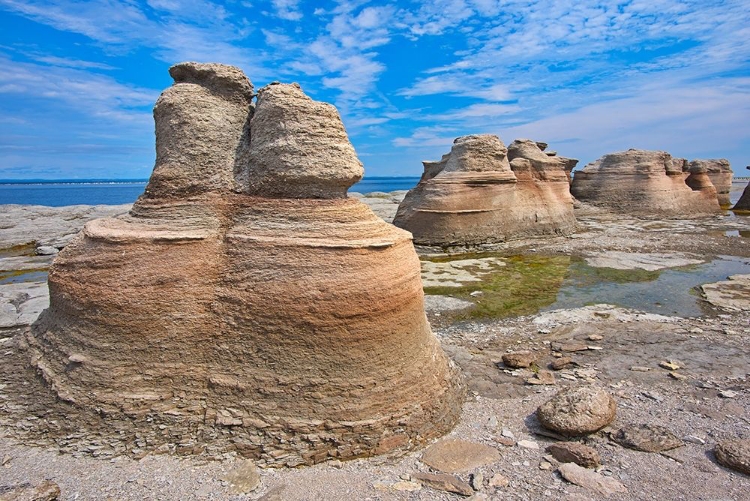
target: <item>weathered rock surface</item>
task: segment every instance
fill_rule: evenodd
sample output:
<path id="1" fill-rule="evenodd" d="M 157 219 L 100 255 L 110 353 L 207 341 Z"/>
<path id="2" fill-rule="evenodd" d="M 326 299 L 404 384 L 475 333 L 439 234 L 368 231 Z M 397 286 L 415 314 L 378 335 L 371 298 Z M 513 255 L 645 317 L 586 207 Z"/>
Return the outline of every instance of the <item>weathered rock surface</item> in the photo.
<path id="1" fill-rule="evenodd" d="M 0 501 L 54 501 L 58 499 L 61 493 L 60 487 L 54 482 L 46 480 L 35 486 L 28 483 L 10 487 L 0 486 Z"/>
<path id="2" fill-rule="evenodd" d="M 106 205 L 55 207 L 27 205 L 0 205 L 0 251 L 6 251 L 14 247 L 20 248 L 11 250 L 33 254 L 36 246 L 47 246 L 59 249 L 64 247 L 81 229 L 86 222 L 98 218 L 119 216 L 126 213 L 131 209 L 131 204 L 111 206 Z"/>
<path id="3" fill-rule="evenodd" d="M 719 463 L 728 468 L 750 475 L 750 439 L 728 439 L 717 443 L 714 452 Z"/>
<path id="4" fill-rule="evenodd" d="M 462 440 L 450 439 L 440 441 L 427 448 L 422 456 L 421 461 L 433 469 L 447 473 L 458 473 L 467 472 L 482 466 L 496 462 L 501 458 L 497 449 L 483 444 Z"/>
<path id="5" fill-rule="evenodd" d="M 605 497 L 617 493 L 622 493 L 627 492 L 625 486 L 614 478 L 603 476 L 588 469 L 580 466 L 574 463 L 566 463 L 559 466 L 559 473 L 568 481 L 575 484 L 597 493 Z"/>
<path id="6" fill-rule="evenodd" d="M 251 194 L 284 198 L 345 198 L 348 188 L 362 178 L 363 168 L 349 140 L 336 108 L 332 104 L 314 101 L 304 94 L 298 85 L 272 84 L 259 91 L 257 108 L 251 124 L 252 131 L 249 154 L 248 189 Z"/>
<path id="7" fill-rule="evenodd" d="M 29 325 L 35 321 L 41 312 L 49 306 L 49 292 L 46 282 L 20 282 L 0 285 L 0 328 L 8 328 Z"/>
<path id="8" fill-rule="evenodd" d="M 750 311 L 750 275 L 733 275 L 728 277 L 728 280 L 703 285 L 699 286 L 705 300 L 714 306 L 731 311 Z"/>
<path id="9" fill-rule="evenodd" d="M 723 207 L 731 205 L 730 197 L 730 193 L 733 177 L 733 171 L 728 160 L 724 159 L 697 159 L 689 162 L 688 167 L 689 173 L 698 172 L 705 173 L 708 177 L 716 190 L 719 204 Z"/>
<path id="10" fill-rule="evenodd" d="M 522 351 L 514 352 L 503 354 L 502 357 L 503 363 L 507 366 L 513 368 L 524 368 L 529 367 L 537 361 L 539 357 L 538 354 L 528 350 L 524 350 Z"/>
<path id="11" fill-rule="evenodd" d="M 529 236 L 571 232 L 575 225 L 572 201 L 562 159 L 545 155 L 534 142 L 524 141 L 513 145 L 514 162 L 510 162 L 510 152 L 499 138 L 493 135 L 472 135 L 457 138 L 450 152 L 437 162 L 424 162 L 424 173 L 418 185 L 407 193 L 394 218 L 394 224 L 411 232 L 416 243 L 428 245 L 476 245 Z"/>
<path id="12" fill-rule="evenodd" d="M 182 453 L 234 451 L 265 466 L 312 464 L 331 458 L 345 459 L 408 448 L 447 432 L 459 417 L 463 395 L 455 366 L 445 357 L 425 318 L 419 261 L 408 233 L 384 222 L 356 199 L 326 198 L 343 192 L 356 175 L 347 170 L 354 154 L 340 124 L 321 124 L 315 133 L 274 119 L 293 121 L 303 116 L 333 119 L 332 108 L 307 99 L 297 87 L 275 85 L 260 93 L 280 111 L 268 110 L 261 97 L 256 120 L 252 122 L 251 85 L 238 69 L 223 66 L 183 64 L 172 69 L 176 82 L 156 104 L 158 162 L 148 187 L 127 216 L 91 221 L 56 258 L 49 274 L 50 305 L 26 338 L 34 366 L 59 398 L 83 412 L 88 409 L 101 415 L 99 434 L 116 434 L 118 420 L 125 420 L 153 438 L 140 449 Z M 309 167 L 305 148 L 333 130 L 343 135 L 335 140 L 351 149 L 350 159 L 329 171 L 312 170 L 305 174 L 321 180 L 304 192 L 304 177 L 289 177 L 290 192 L 274 186 L 287 184 L 285 170 L 271 170 L 274 165 Z M 283 153 L 279 160 L 269 155 L 270 164 L 254 165 L 247 136 L 262 138 L 260 151 Z M 316 163 L 347 150 L 326 143 L 309 153 Z M 266 176 L 258 186 L 249 181 L 256 175 Z M 276 148 L 273 130 L 283 139 Z"/>
<path id="13" fill-rule="evenodd" d="M 615 419 L 616 409 L 616 402 L 604 389 L 594 386 L 583 386 L 576 388 L 567 388 L 559 392 L 551 399 L 537 409 L 536 415 L 540 423 L 546 428 L 568 436 L 576 436 L 595 432 L 611 423 Z"/>
<path id="14" fill-rule="evenodd" d="M 571 462 L 587 468 L 594 468 L 600 465 L 601 461 L 599 454 L 596 450 L 580 443 L 574 442 L 558 442 L 547 447 L 547 450 L 554 458 L 562 463 L 567 463 Z"/>
<path id="15" fill-rule="evenodd" d="M 150 180 L 140 201 L 142 205 L 148 199 L 179 198 L 212 192 L 216 193 L 238 191 L 242 186 L 235 177 L 241 177 L 249 145 L 249 123 L 252 113 L 253 86 L 239 68 L 219 64 L 186 62 L 170 67 L 170 74 L 176 82 L 161 94 L 154 108 L 154 117 L 156 125 L 156 164 Z"/>
<path id="16" fill-rule="evenodd" d="M 619 444 L 625 447 L 646 452 L 660 452 L 670 450 L 684 445 L 684 442 L 674 435 L 671 431 L 664 427 L 656 425 L 646 424 L 635 426 L 627 426 L 620 429 L 612 434 L 612 439 Z"/>
<path id="17" fill-rule="evenodd" d="M 665 217 L 691 217 L 718 213 L 720 208 L 715 190 L 708 175 L 703 169 L 696 166 L 695 172 L 689 172 L 686 160 L 674 158 L 667 152 L 630 149 L 626 151 L 608 154 L 595 161 L 575 173 L 571 188 L 572 195 L 580 200 L 618 212 L 640 215 L 651 215 Z"/>
<path id="18" fill-rule="evenodd" d="M 654 271 L 669 268 L 679 267 L 703 263 L 705 261 L 698 256 L 676 253 L 667 254 L 649 253 L 641 253 L 617 251 L 603 251 L 585 258 L 588 265 L 599 268 L 609 268 L 623 270 L 640 269 L 648 271 Z"/>
<path id="19" fill-rule="evenodd" d="M 443 474 L 417 473 L 411 476 L 425 486 L 435 489 L 467 496 L 473 495 L 474 491 L 469 484 L 452 475 Z"/>

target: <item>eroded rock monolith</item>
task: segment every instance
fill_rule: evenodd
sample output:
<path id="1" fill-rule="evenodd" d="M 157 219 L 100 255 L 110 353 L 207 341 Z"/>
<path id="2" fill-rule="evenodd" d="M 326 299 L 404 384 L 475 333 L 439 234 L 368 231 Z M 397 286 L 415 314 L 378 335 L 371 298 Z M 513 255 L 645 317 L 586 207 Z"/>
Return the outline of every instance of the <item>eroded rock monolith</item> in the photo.
<path id="1" fill-rule="evenodd" d="M 62 401 L 102 417 L 100 435 L 117 429 L 123 420 L 139 432 L 141 449 L 191 454 L 202 451 L 214 454 L 233 451 L 269 466 L 311 464 L 331 458 L 345 459 L 408 448 L 449 431 L 460 413 L 463 391 L 454 365 L 446 358 L 425 317 L 419 262 L 408 233 L 382 221 L 364 204 L 345 197 L 346 190 L 363 172 L 334 107 L 308 99 L 296 85 L 276 84 L 260 89 L 257 108 L 251 103 L 252 85 L 240 70 L 222 65 L 187 63 L 171 68 L 176 84 L 164 92 L 155 109 L 158 159 L 149 185 L 128 216 L 91 221 L 57 257 L 49 273 L 50 305 L 27 337 L 33 364 Z"/>
<path id="2" fill-rule="evenodd" d="M 595 161 L 575 173 L 571 187 L 572 195 L 580 200 L 618 212 L 640 215 L 651 215 L 663 217 L 682 217 L 687 218 L 718 213 L 720 209 L 715 189 L 705 169 L 696 167 L 695 172 L 691 172 L 685 159 L 673 158 L 668 152 L 631 149 L 623 152 L 608 154 Z"/>
<path id="3" fill-rule="evenodd" d="M 399 208 L 393 223 L 413 233 L 415 243 L 429 245 L 475 245 L 505 241 L 510 239 L 547 234 L 566 234 L 574 229 L 573 203 L 565 170 L 567 158 L 546 155 L 535 142 L 526 140 L 515 141 L 509 150 L 498 137 L 493 135 L 471 135 L 457 138 L 449 154 L 443 156 L 439 162 L 424 162 L 424 173 L 418 185 L 408 193 Z"/>
<path id="4" fill-rule="evenodd" d="M 697 159 L 689 162 L 688 168 L 691 173 L 695 171 L 706 173 L 716 190 L 719 203 L 723 208 L 731 204 L 730 197 L 730 193 L 733 176 L 733 171 L 728 160 L 724 159 Z"/>

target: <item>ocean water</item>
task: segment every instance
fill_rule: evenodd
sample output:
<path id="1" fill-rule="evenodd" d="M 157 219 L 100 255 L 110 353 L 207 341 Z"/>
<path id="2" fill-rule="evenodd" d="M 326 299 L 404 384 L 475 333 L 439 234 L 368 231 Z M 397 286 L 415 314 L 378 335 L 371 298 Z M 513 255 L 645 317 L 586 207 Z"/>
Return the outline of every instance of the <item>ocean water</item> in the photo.
<path id="1" fill-rule="evenodd" d="M 56 207 L 72 205 L 115 205 L 132 203 L 144 192 L 146 181 L 81 180 L 83 181 L 35 182 L 0 182 L 0 204 L 14 204 L 39 205 Z M 420 177 L 372 177 L 363 179 L 349 190 L 364 193 L 379 191 L 386 192 L 412 189 L 417 183 Z"/>

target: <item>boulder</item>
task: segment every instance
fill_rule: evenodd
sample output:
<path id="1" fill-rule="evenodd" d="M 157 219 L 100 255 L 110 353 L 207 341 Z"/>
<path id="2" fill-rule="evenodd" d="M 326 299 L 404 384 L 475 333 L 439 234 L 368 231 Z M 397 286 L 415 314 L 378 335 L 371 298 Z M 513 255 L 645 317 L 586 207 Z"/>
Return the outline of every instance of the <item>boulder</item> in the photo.
<path id="1" fill-rule="evenodd" d="M 597 468 L 601 463 L 600 456 L 596 450 L 583 444 L 575 442 L 559 442 L 548 446 L 546 450 L 557 460 L 562 463 L 567 463 L 571 462 L 587 468 Z"/>
<path id="2" fill-rule="evenodd" d="M 683 159 L 673 158 L 668 152 L 631 149 L 623 152 L 608 154 L 595 161 L 575 173 L 571 187 L 572 194 L 577 199 L 618 212 L 639 215 L 650 215 L 662 217 L 689 217 L 711 215 L 719 212 L 720 208 L 715 190 L 707 173 L 696 168 L 696 172 L 690 172 L 687 161 Z"/>
<path id="3" fill-rule="evenodd" d="M 439 162 L 424 162 L 424 172 L 418 185 L 407 193 L 394 218 L 394 224 L 411 232 L 416 243 L 428 245 L 478 245 L 537 235 L 570 233 L 576 224 L 563 159 L 546 156 L 535 142 L 524 140 L 509 151 L 498 137 L 493 135 L 471 135 L 457 138 L 449 154 L 443 156 Z M 514 162 L 509 161 L 512 150 Z"/>
<path id="4" fill-rule="evenodd" d="M 123 422 L 149 438 L 145 451 L 174 450 L 173 441 L 201 443 L 201 448 L 218 455 L 232 451 L 262 466 L 293 466 L 377 454 L 416 446 L 449 431 L 459 417 L 464 391 L 455 366 L 446 358 L 425 317 L 419 260 L 408 233 L 384 222 L 359 200 L 340 197 L 362 169 L 333 107 L 309 100 L 297 86 L 273 85 L 262 91 L 255 118 L 250 99 L 251 85 L 238 68 L 187 64 L 172 68 L 176 83 L 162 95 L 155 110 L 157 143 L 162 148 L 146 192 L 126 216 L 91 221 L 56 258 L 49 273 L 50 305 L 26 336 L 33 365 L 61 400 L 95 416 L 79 424 L 101 422 L 94 435 L 116 436 Z M 314 166 L 338 156 L 339 163 Z M 180 447 L 176 450 L 191 454 L 195 447 Z M 290 123 L 299 119 L 313 130 Z M 329 120 L 313 128 L 314 120 Z"/>
<path id="5" fill-rule="evenodd" d="M 688 169 L 691 172 L 705 172 L 716 190 L 719 204 L 723 207 L 731 205 L 730 198 L 730 193 L 733 177 L 733 171 L 728 160 L 724 159 L 697 159 L 689 162 Z"/>
<path id="6" fill-rule="evenodd" d="M 750 439 L 728 439 L 717 443 L 714 451 L 717 461 L 722 465 L 728 468 L 750 475 Z"/>
<path id="7" fill-rule="evenodd" d="M 604 389 L 594 386 L 583 386 L 576 388 L 567 388 L 559 392 L 552 398 L 537 409 L 536 414 L 538 420 L 544 427 L 567 436 L 577 436 L 595 432 L 613 422 L 616 414 L 616 403 L 612 396 Z"/>
<path id="8" fill-rule="evenodd" d="M 421 459 L 422 462 L 434 469 L 446 473 L 459 473 L 471 471 L 483 466 L 499 461 L 501 456 L 496 448 L 479 443 L 456 439 L 451 439 L 438 442 L 426 449 Z"/>
<path id="9" fill-rule="evenodd" d="M 663 426 L 648 424 L 633 426 L 627 426 L 620 429 L 612 435 L 612 439 L 619 444 L 625 447 L 636 450 L 647 452 L 662 452 L 683 446 L 684 442 L 677 437 L 669 430 Z"/>

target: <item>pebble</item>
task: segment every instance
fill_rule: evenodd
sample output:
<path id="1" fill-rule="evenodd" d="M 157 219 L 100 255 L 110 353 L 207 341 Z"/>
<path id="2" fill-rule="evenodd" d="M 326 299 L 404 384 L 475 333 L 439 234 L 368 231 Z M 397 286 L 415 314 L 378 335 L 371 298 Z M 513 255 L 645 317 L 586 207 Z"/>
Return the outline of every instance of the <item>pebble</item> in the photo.
<path id="1" fill-rule="evenodd" d="M 516 368 L 525 368 L 529 367 L 537 361 L 538 357 L 536 353 L 526 350 L 508 353 L 502 355 L 502 361 L 507 367 Z"/>
<path id="2" fill-rule="evenodd" d="M 517 443 L 518 446 L 523 448 L 537 450 L 539 449 L 539 445 L 537 442 L 530 440 L 519 440 Z"/>
<path id="3" fill-rule="evenodd" d="M 412 477 L 424 486 L 438 490 L 455 493 L 465 496 L 470 496 L 475 492 L 469 484 L 452 475 L 444 474 L 416 473 Z"/>
<path id="4" fill-rule="evenodd" d="M 475 491 L 479 491 L 483 489 L 484 480 L 484 476 L 480 473 L 475 473 L 470 476 L 470 485 Z"/>
<path id="5" fill-rule="evenodd" d="M 680 364 L 674 361 L 670 360 L 668 361 L 661 361 L 659 364 L 660 367 L 667 369 L 671 371 L 674 371 L 679 369 L 682 368 Z"/>
<path id="6" fill-rule="evenodd" d="M 577 442 L 558 442 L 547 447 L 547 451 L 558 461 L 562 463 L 572 462 L 587 468 L 594 468 L 599 466 L 601 462 L 598 452 L 592 448 Z"/>
<path id="7" fill-rule="evenodd" d="M 705 440 L 699 437 L 693 436 L 694 435 L 690 435 L 683 437 L 683 441 L 699 445 L 705 445 Z"/>
<path id="8" fill-rule="evenodd" d="M 515 446 L 516 442 L 515 440 L 510 438 L 504 437 L 497 437 L 496 436 L 495 441 L 504 446 L 509 447 Z"/>
<path id="9" fill-rule="evenodd" d="M 490 486 L 496 488 L 503 488 L 509 486 L 510 482 L 506 477 L 499 473 L 496 473 L 490 478 L 489 483 Z"/>
<path id="10" fill-rule="evenodd" d="M 421 490 L 422 486 L 421 484 L 416 482 L 410 481 L 402 481 L 395 482 L 391 487 L 391 488 L 398 491 L 415 492 Z"/>
<path id="11" fill-rule="evenodd" d="M 735 391 L 731 390 L 723 390 L 719 392 L 719 396 L 723 398 L 734 398 L 739 394 Z"/>
<path id="12" fill-rule="evenodd" d="M 688 379 L 687 376 L 680 374 L 676 372 L 673 371 L 668 373 L 668 375 L 672 378 L 676 380 L 684 380 Z"/>
<path id="13" fill-rule="evenodd" d="M 550 368 L 554 370 L 559 370 L 563 369 L 572 363 L 573 363 L 573 359 L 570 357 L 565 357 L 561 356 L 561 357 L 554 360 L 550 363 Z"/>
<path id="14" fill-rule="evenodd" d="M 502 436 L 504 437 L 511 438 L 515 438 L 515 435 L 509 430 L 504 428 L 501 433 Z"/>
<path id="15" fill-rule="evenodd" d="M 587 339 L 591 341 L 600 341 L 604 339 L 603 336 L 596 334 L 592 334 L 588 336 Z"/>
<path id="16" fill-rule="evenodd" d="M 633 366 L 629 368 L 631 371 L 640 372 L 647 372 L 651 370 L 649 367 L 637 366 Z"/>
<path id="17" fill-rule="evenodd" d="M 617 480 L 611 477 L 605 477 L 574 463 L 565 463 L 560 466 L 558 470 L 563 477 L 570 482 L 595 492 L 603 496 L 608 496 L 615 493 L 623 493 L 628 491 L 624 485 Z"/>

